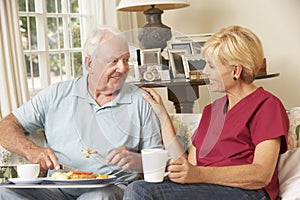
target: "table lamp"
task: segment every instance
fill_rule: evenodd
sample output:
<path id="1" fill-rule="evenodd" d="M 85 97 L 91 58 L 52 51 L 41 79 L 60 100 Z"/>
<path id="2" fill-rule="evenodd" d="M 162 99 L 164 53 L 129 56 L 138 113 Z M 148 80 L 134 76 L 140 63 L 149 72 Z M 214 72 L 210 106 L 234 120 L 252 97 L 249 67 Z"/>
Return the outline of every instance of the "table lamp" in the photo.
<path id="1" fill-rule="evenodd" d="M 182 8 L 190 5 L 187 0 L 128 0 L 121 0 L 116 10 L 124 11 L 133 12 L 143 11 L 146 16 L 146 24 L 141 28 L 139 28 L 138 34 L 138 38 L 142 46 L 146 49 L 159 48 L 162 50 L 167 46 L 167 42 L 172 38 L 171 28 L 163 24 L 161 20 L 161 16 L 164 10 Z"/>

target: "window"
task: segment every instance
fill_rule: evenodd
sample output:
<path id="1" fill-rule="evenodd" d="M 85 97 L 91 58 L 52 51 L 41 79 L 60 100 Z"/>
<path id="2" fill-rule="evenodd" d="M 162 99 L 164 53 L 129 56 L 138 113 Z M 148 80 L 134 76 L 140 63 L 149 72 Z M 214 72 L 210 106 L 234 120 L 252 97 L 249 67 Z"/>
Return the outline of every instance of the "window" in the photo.
<path id="1" fill-rule="evenodd" d="M 83 74 L 83 43 L 85 38 L 83 30 L 84 28 L 84 23 L 87 23 L 88 16 L 83 14 L 84 4 L 83 6 L 84 0 L 18 0 L 20 29 L 21 29 L 23 46 L 25 57 L 29 91 L 32 95 L 39 90 L 51 84 L 73 78 Z"/>

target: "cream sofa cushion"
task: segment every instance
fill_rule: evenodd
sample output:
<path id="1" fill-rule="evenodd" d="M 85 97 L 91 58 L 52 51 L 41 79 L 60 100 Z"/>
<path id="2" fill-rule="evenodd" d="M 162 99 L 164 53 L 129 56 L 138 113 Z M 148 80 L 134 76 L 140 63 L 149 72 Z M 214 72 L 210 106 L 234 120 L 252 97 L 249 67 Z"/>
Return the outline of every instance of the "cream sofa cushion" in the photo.
<path id="1" fill-rule="evenodd" d="M 300 140 L 299 136 L 300 128 L 300 107 L 295 107 L 287 111 L 290 123 L 288 139 L 288 151 L 280 156 L 278 166 L 279 177 L 280 189 L 280 195 L 282 198 L 282 200 L 300 200 L 300 188 L 299 190 L 300 182 Z"/>
<path id="2" fill-rule="evenodd" d="M 280 195 L 282 198 L 282 200 L 294 200 L 298 199 L 300 200 L 300 187 L 299 189 L 300 183 L 300 148 L 294 148 L 281 155 L 279 161 L 278 166 L 280 189 Z"/>
<path id="3" fill-rule="evenodd" d="M 300 107 L 295 107 L 293 108 L 288 110 L 287 113 L 288 114 L 290 123 L 288 141 L 288 148 L 290 149 L 300 147 Z"/>
<path id="4" fill-rule="evenodd" d="M 202 114 L 170 114 L 171 119 L 174 125 L 174 126 L 178 140 L 179 139 L 187 153 L 188 149 L 188 148 L 191 144 L 191 138 L 194 133 L 198 127 Z"/>

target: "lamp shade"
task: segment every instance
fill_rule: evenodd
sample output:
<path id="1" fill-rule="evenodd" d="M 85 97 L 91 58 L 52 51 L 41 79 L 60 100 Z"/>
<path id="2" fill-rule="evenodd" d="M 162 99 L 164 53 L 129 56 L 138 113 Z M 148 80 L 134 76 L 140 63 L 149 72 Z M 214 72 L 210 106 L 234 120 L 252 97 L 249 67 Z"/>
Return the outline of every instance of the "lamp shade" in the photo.
<path id="1" fill-rule="evenodd" d="M 151 8 L 151 5 L 155 5 L 155 9 L 156 8 L 163 10 L 174 9 L 186 7 L 190 5 L 187 0 L 121 0 L 117 8 L 117 10 L 124 11 L 130 11 L 132 12 L 143 11 L 147 10 Z"/>

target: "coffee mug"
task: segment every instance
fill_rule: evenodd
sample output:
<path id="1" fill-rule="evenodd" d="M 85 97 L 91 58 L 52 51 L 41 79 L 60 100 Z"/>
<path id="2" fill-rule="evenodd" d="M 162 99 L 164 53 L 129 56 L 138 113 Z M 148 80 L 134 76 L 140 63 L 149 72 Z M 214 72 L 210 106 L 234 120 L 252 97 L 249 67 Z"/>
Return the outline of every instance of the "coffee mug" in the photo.
<path id="1" fill-rule="evenodd" d="M 22 165 L 17 165 L 17 173 L 19 178 L 24 179 L 36 179 L 38 177 L 40 170 L 40 165 L 38 164 L 20 164 Z"/>
<path id="2" fill-rule="evenodd" d="M 162 182 L 164 178 L 165 174 L 166 165 L 168 160 L 168 151 L 163 149 L 144 149 L 141 151 L 142 157 L 142 163 L 143 167 L 144 179 L 147 182 Z"/>

